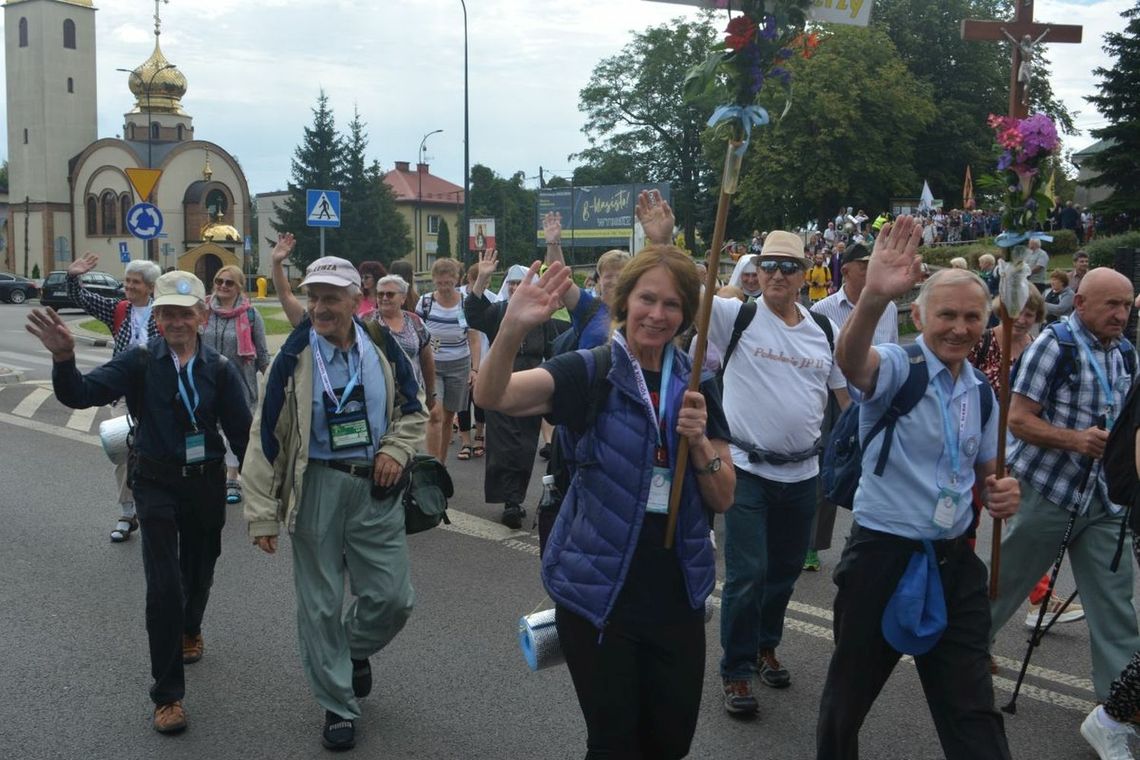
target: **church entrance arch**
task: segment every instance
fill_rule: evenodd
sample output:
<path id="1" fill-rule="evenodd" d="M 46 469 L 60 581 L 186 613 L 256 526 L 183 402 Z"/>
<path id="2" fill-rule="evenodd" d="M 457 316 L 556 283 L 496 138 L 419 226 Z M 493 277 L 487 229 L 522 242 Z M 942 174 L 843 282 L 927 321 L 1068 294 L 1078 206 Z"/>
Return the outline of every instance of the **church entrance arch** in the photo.
<path id="1" fill-rule="evenodd" d="M 222 268 L 223 263 L 219 257 L 211 253 L 200 256 L 195 264 L 195 274 L 203 283 L 206 287 L 207 291 L 211 291 L 214 277 L 218 271 Z"/>

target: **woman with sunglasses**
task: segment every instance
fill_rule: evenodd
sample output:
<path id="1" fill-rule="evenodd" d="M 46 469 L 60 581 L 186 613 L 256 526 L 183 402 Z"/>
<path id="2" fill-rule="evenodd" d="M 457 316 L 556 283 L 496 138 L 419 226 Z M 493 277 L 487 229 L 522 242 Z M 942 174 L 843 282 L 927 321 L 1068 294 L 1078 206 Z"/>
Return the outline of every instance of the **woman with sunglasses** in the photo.
<path id="1" fill-rule="evenodd" d="M 378 307 L 368 318 L 378 322 L 391 333 L 410 360 L 418 383 L 425 389 L 428 409 L 433 409 L 435 402 L 435 364 L 430 335 L 422 319 L 418 315 L 403 308 L 410 285 L 399 275 L 392 274 L 381 277 L 376 283 L 375 290 Z"/>
<path id="2" fill-rule="evenodd" d="M 234 265 L 221 267 L 214 277 L 212 294 L 208 300 L 209 316 L 203 335 L 204 343 L 232 362 L 238 371 L 249 408 L 254 409 L 258 398 L 256 373 L 265 371 L 269 364 L 269 355 L 266 344 L 264 321 L 243 291 L 244 276 L 240 268 Z M 225 459 L 227 470 L 226 503 L 235 504 L 242 500 L 238 459 L 231 450 L 227 440 Z"/>

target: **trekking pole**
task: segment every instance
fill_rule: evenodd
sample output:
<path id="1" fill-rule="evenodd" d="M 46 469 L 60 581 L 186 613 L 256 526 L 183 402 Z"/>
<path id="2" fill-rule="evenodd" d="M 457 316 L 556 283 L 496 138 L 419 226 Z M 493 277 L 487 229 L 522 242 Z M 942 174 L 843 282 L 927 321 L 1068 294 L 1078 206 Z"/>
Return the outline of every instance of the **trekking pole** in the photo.
<path id="1" fill-rule="evenodd" d="M 1045 634 L 1077 595 L 1077 591 L 1073 592 L 1054 616 L 1048 625 L 1042 628 L 1055 587 L 1064 556 L 1071 541 L 1073 528 L 1080 509 L 1085 502 L 1085 498 L 1095 467 L 1095 460 L 1090 458 L 1084 473 L 1083 481 L 1076 506 L 1071 513 L 1052 569 L 1046 593 L 1042 601 L 1033 630 L 1028 640 L 1028 644 L 1010 702 L 1001 708 L 1004 713 L 1016 715 L 1016 702 L 1033 652 L 1040 644 Z M 1104 428 L 1104 417 L 1099 420 L 1099 427 Z"/>

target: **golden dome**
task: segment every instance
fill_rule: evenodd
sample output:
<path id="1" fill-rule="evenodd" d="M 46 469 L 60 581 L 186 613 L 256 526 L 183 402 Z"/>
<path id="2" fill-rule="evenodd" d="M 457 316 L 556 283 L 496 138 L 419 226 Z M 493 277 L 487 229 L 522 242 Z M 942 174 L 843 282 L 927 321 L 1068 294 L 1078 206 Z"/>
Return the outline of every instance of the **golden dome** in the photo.
<path id="1" fill-rule="evenodd" d="M 129 78 L 129 89 L 136 98 L 135 113 L 142 113 L 146 112 L 183 114 L 180 101 L 187 91 L 187 81 L 184 75 L 165 58 L 156 39 L 155 49 L 149 58 L 141 65 L 133 70 Z"/>
<path id="2" fill-rule="evenodd" d="M 242 242 L 242 236 L 234 227 L 223 223 L 224 216 L 220 211 L 216 217 L 216 221 L 207 224 L 203 228 L 201 233 L 203 241 L 219 242 Z"/>

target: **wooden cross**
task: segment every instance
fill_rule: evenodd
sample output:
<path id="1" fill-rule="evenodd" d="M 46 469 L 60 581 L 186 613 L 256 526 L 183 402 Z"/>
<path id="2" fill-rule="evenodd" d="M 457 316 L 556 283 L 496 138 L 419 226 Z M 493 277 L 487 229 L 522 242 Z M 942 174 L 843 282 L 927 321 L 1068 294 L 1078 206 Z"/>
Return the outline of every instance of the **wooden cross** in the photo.
<path id="1" fill-rule="evenodd" d="M 1055 25 L 1039 23 L 1033 20 L 1034 0 L 1015 0 L 1015 17 L 1012 22 L 966 19 L 962 21 L 961 34 L 963 39 L 971 41 L 1012 41 L 1012 59 L 1009 104 L 1009 115 L 1016 118 L 1028 117 L 1029 88 L 1031 81 L 1031 66 L 1035 47 L 1040 44 L 1065 43 L 1081 43 L 1083 27 L 1076 25 Z"/>

